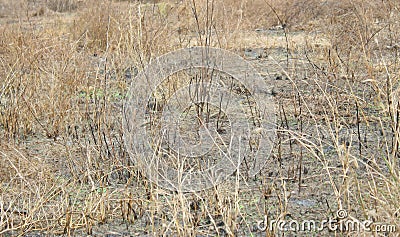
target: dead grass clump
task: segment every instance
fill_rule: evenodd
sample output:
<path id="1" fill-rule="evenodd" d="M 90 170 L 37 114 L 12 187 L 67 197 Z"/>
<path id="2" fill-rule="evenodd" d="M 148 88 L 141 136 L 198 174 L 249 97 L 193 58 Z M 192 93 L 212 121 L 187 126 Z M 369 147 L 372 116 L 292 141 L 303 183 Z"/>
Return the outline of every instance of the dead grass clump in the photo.
<path id="1" fill-rule="evenodd" d="M 96 7 L 86 9 L 81 13 L 79 18 L 75 21 L 71 32 L 77 40 L 83 41 L 80 45 L 99 50 L 104 51 L 110 42 L 112 35 L 114 32 L 115 20 L 112 20 L 119 15 L 118 9 L 111 9 L 110 3 L 102 2 Z"/>
<path id="2" fill-rule="evenodd" d="M 2 146 L 0 157 L 2 161 L 0 165 L 1 174 L 0 178 L 1 182 L 0 193 L 0 233 L 3 234 L 12 232 L 17 233 L 23 231 L 28 231 L 36 229 L 48 229 L 53 224 L 56 217 L 51 207 L 51 199 L 60 192 L 55 181 L 54 172 L 46 160 L 40 157 L 32 157 L 22 150 L 11 146 Z"/>
<path id="3" fill-rule="evenodd" d="M 84 72 L 78 70 L 75 66 L 79 64 L 78 58 L 72 54 L 75 47 L 62 40 L 57 40 L 50 38 L 45 34 L 39 33 L 29 33 L 20 31 L 14 27 L 4 31 L 3 34 L 7 39 L 8 44 L 3 44 L 4 56 L 10 63 L 9 65 L 2 64 L 0 69 L 5 77 L 5 83 L 2 89 L 1 94 L 2 100 L 5 104 L 6 108 L 0 116 L 0 120 L 4 127 L 7 135 L 11 137 L 16 137 L 23 136 L 34 133 L 41 133 L 53 138 L 57 137 L 64 128 L 64 124 L 73 100 L 79 84 L 84 83 Z"/>
<path id="4" fill-rule="evenodd" d="M 7 0 L 0 0 L 0 19 L 4 18 L 5 19 L 9 17 L 16 18 L 23 16 L 26 14 L 24 10 L 26 10 L 26 7 L 24 7 L 30 3 L 25 3 L 24 1 L 18 0 L 13 1 Z"/>
<path id="5" fill-rule="evenodd" d="M 52 10 L 53 11 L 62 13 L 66 12 L 70 12 L 74 11 L 78 8 L 79 0 L 47 0 L 46 3 L 48 8 Z"/>

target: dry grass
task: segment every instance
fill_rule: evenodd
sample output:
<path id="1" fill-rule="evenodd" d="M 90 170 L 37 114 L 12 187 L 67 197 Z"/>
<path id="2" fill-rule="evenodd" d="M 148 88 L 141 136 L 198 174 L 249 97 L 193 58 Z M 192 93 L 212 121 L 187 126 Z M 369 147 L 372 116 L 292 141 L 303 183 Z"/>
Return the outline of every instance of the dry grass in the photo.
<path id="1" fill-rule="evenodd" d="M 25 235 L 36 232 L 60 235 L 76 235 L 118 232 L 135 234 L 191 236 L 202 235 L 247 235 L 258 233 L 254 225 L 266 215 L 274 219 L 303 218 L 323 219 L 334 216 L 336 210 L 345 208 L 352 217 L 396 226 L 397 232 L 386 234 L 397 235 L 400 227 L 399 118 L 399 97 L 400 4 L 395 0 L 379 1 L 345 0 L 341 1 L 295 0 L 215 1 L 209 0 L 177 1 L 73 1 L 69 0 L 29 1 L 14 1 L 0 0 L 0 181 L 0 236 Z M 265 54 L 252 62 L 269 81 L 274 84 L 278 123 L 276 144 L 267 166 L 255 179 L 237 174 L 213 189 L 192 193 L 166 191 L 152 184 L 127 154 L 124 143 L 122 124 L 122 107 L 129 86 L 137 71 L 145 67 L 152 58 L 173 50 L 194 45 L 215 46 L 234 51 L 246 57 L 245 48 L 261 48 Z M 296 206 L 292 203 L 311 200 L 317 204 L 310 207 Z M 261 234 L 267 236 L 283 234 L 276 229 Z M 359 235 L 359 233 L 336 233 L 340 235 Z M 280 30 L 273 30 L 278 25 L 286 25 Z"/>

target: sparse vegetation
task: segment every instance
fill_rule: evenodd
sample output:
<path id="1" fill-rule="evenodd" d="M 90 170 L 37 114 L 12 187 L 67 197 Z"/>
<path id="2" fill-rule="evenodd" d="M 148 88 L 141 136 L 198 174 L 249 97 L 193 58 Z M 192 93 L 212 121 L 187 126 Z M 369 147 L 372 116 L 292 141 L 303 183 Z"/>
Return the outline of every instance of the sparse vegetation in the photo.
<path id="1" fill-rule="evenodd" d="M 78 6 L 77 3 L 79 1 L 73 0 L 47 0 L 47 7 L 53 11 L 58 12 L 62 12 L 60 13 L 66 12 L 70 12 L 76 10 Z"/>
<path id="2" fill-rule="evenodd" d="M 270 220 L 322 220 L 335 217 L 337 209 L 345 209 L 351 218 L 393 225 L 396 231 L 361 233 L 366 235 L 395 236 L 399 234 L 400 197 L 399 142 L 400 3 L 395 0 L 380 1 L 344 0 L 338 1 L 300 0 L 256 0 L 252 1 L 232 0 L 150 1 L 0 0 L 0 236 L 65 235 L 109 235 L 244 236 L 267 236 L 284 235 L 277 228 L 263 232 L 257 229 L 257 222 L 268 216 Z M 147 65 L 151 59 L 174 50 L 195 45 L 219 47 L 239 54 L 252 63 L 269 84 L 277 106 L 277 135 L 273 150 L 264 169 L 254 178 L 238 172 L 214 188 L 194 193 L 168 191 L 154 185 L 126 151 L 122 123 L 124 101 L 130 84 L 135 82 L 135 75 Z M 321 233 L 300 232 L 306 236 L 319 235 L 359 236 L 359 232 L 330 232 L 325 228 Z"/>

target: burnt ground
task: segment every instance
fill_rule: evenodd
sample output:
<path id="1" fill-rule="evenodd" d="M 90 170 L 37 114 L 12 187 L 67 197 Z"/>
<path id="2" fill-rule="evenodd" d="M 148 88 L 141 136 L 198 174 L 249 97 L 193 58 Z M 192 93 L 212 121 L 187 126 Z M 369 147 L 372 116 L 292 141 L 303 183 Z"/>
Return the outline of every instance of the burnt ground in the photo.
<path id="1" fill-rule="evenodd" d="M 376 92 L 362 81 L 354 82 L 344 76 L 337 78 L 322 78 L 323 73 L 315 62 L 311 62 L 304 56 L 304 52 L 288 52 L 285 48 L 265 49 L 260 47 L 242 50 L 244 58 L 251 62 L 270 85 L 277 108 L 277 124 L 278 130 L 274 148 L 270 156 L 266 154 L 267 164 L 260 174 L 253 178 L 242 180 L 240 186 L 239 203 L 240 207 L 239 224 L 236 234 L 240 236 L 265 236 L 265 231 L 258 230 L 257 223 L 264 218 L 301 221 L 308 220 L 327 220 L 336 218 L 336 210 L 344 209 L 353 217 L 362 220 L 368 217 L 358 200 L 364 195 L 370 195 L 369 191 L 365 190 L 356 195 L 357 188 L 362 188 L 369 176 L 367 169 L 378 169 L 384 174 L 389 173 L 380 155 L 385 151 L 377 149 L 383 132 L 389 140 L 391 136 L 389 124 L 372 102 Z M 151 205 L 150 201 L 139 208 L 144 212 L 137 216 L 133 224 L 121 218 L 117 218 L 93 225 L 92 236 L 153 236 L 148 230 L 152 224 L 156 231 L 163 228 L 162 221 L 168 220 L 167 213 L 172 211 L 170 206 L 161 207 L 163 214 L 151 216 L 149 212 Z M 132 200 L 140 200 L 146 196 L 146 188 L 139 184 L 121 181 L 117 174 L 115 183 L 107 186 L 108 192 L 116 194 L 130 190 Z M 223 217 L 216 215 L 215 219 L 218 233 L 209 218 L 201 219 L 196 236 L 226 235 Z M 55 142 L 33 138 L 25 150 L 30 154 L 40 155 L 46 147 L 56 147 Z M 281 231 L 276 232 L 286 236 L 311 235 L 315 236 L 340 235 L 340 232 L 330 231 L 326 228 L 322 231 L 303 232 Z M 234 192 L 235 180 L 233 176 L 231 181 L 227 180 L 221 184 L 221 189 L 227 192 Z M 335 104 L 337 118 L 331 118 L 331 109 L 327 103 L 331 99 Z M 171 192 L 158 191 L 158 199 L 171 198 Z M 361 96 L 361 104 L 356 105 L 352 98 L 345 97 Z M 73 235 L 85 235 L 86 229 L 76 229 Z M 356 106 L 363 117 L 357 122 Z M 117 105 L 116 113 L 121 114 L 122 104 Z M 349 187 L 352 182 L 358 183 L 361 187 Z M 28 234 L 24 236 L 44 236 L 44 234 Z M 207 191 L 198 194 L 200 201 Z M 82 187 L 82 192 L 89 192 L 88 188 Z M 348 197 L 343 197 L 342 192 L 348 192 Z M 280 34 L 274 31 L 263 34 Z M 350 232 L 357 236 L 358 231 Z M 338 208 L 338 203 L 342 203 L 342 207 Z M 112 179 L 113 173 L 107 179 Z M 114 205 L 110 199 L 110 205 Z"/>
<path id="2" fill-rule="evenodd" d="M 85 173 L 85 168 L 73 163 L 71 157 L 82 155 L 81 150 L 67 150 L 84 139 L 77 137 L 46 138 L 40 135 L 28 137 L 18 145 L 27 157 L 44 157 L 54 171 L 56 186 L 63 186 L 62 191 L 54 190 L 54 195 L 69 191 L 69 201 L 62 200 L 63 205 L 74 206 L 74 211 L 69 214 L 76 222 L 72 224 L 73 228 L 65 228 L 67 216 L 59 216 L 53 227 L 58 230 L 54 235 L 129 236 L 180 235 L 185 232 L 173 232 L 169 225 L 174 225 L 174 219 L 183 220 L 179 208 L 174 204 L 182 194 L 189 205 L 190 216 L 197 224 L 194 231 L 196 236 L 226 236 L 230 233 L 239 236 L 265 236 L 269 234 L 284 236 L 333 236 L 362 235 L 357 231 L 332 231 L 325 227 L 322 231 L 302 231 L 298 232 L 277 230 L 266 232 L 257 228 L 257 223 L 267 216 L 269 220 L 300 221 L 337 219 L 337 210 L 346 210 L 348 216 L 344 219 L 372 220 L 377 223 L 396 225 L 391 217 L 382 216 L 385 208 L 399 209 L 398 203 L 390 199 L 397 191 L 389 192 L 387 188 L 391 175 L 386 152 L 393 150 L 393 133 L 390 116 L 380 104 L 381 94 L 368 80 L 370 76 L 365 72 L 359 74 L 331 71 L 325 57 L 330 57 L 324 44 L 317 42 L 313 50 L 306 50 L 300 46 L 289 49 L 283 44 L 273 47 L 256 47 L 233 50 L 252 64 L 265 79 L 271 89 L 270 93 L 274 97 L 277 114 L 277 134 L 272 154 L 264 154 L 267 160 L 265 168 L 254 178 L 243 176 L 231 176 L 213 190 L 207 190 L 196 193 L 180 194 L 157 188 L 141 176 L 130 161 L 115 164 L 113 170 L 104 172 L 102 182 L 90 180 L 90 175 L 81 179 L 71 174 L 70 169 L 76 169 L 76 175 Z M 126 81 L 131 81 L 135 72 L 123 70 L 123 74 L 117 74 L 117 70 L 101 67 L 90 58 L 87 63 L 91 69 L 101 75 L 107 75 L 111 78 L 124 77 Z M 121 126 L 123 102 L 122 93 L 115 93 L 109 116 L 114 117 L 116 126 Z M 260 30 L 251 33 L 275 41 L 285 41 L 285 31 L 280 29 Z M 107 213 L 107 218 L 83 215 L 87 200 L 103 202 L 105 207 L 101 205 L 93 205 L 94 212 Z M 46 231 L 34 229 L 21 236 L 47 236 Z M 305 36 L 305 32 L 293 32 L 286 36 L 290 38 Z M 15 193 L 15 188 L 3 183 L 3 189 Z M 82 91 L 76 94 L 78 100 L 91 92 Z M 380 206 L 379 201 L 387 196 L 386 207 Z M 50 200 L 48 206 L 57 206 L 58 199 Z M 4 236 L 14 236 L 21 232 L 9 231 Z M 398 52 L 387 51 L 387 58 Z M 211 200 L 213 195 L 219 196 L 214 204 Z M 115 143 L 122 143 L 122 138 L 115 138 Z M 217 205 L 225 205 L 221 210 L 217 210 Z M 388 235 L 389 231 L 375 234 Z M 370 178 L 374 173 L 380 178 Z M 93 108 L 97 106 L 93 100 Z M 211 209 L 204 213 L 205 208 Z"/>

